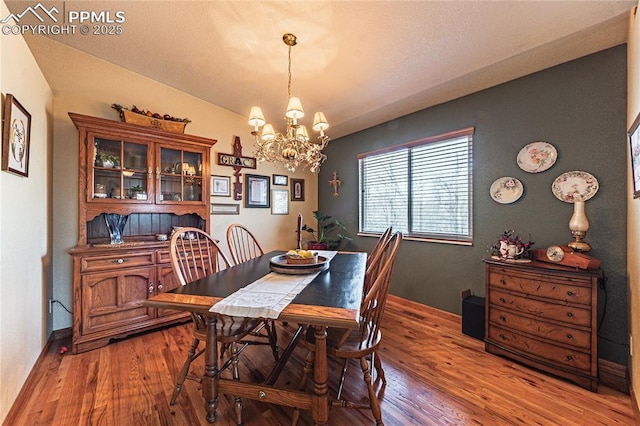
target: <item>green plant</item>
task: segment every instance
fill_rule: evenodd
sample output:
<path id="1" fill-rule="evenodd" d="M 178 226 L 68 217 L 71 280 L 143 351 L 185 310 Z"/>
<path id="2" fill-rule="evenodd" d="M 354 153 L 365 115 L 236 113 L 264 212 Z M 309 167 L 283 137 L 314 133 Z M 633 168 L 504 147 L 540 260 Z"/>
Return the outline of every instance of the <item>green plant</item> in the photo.
<path id="1" fill-rule="evenodd" d="M 315 229 L 305 224 L 302 226 L 301 230 L 307 232 L 311 235 L 311 239 L 307 242 L 316 243 L 322 243 L 326 244 L 328 249 L 333 249 L 337 248 L 342 240 L 352 240 L 352 238 L 339 231 L 347 231 L 346 227 L 338 220 L 318 211 L 314 211 L 313 214 L 317 224 Z M 335 236 L 331 235 L 335 232 Z"/>
<path id="2" fill-rule="evenodd" d="M 106 162 L 107 163 L 111 163 L 115 166 L 119 166 L 119 158 L 116 156 L 104 153 L 99 153 L 96 155 L 95 164 L 98 166 L 104 166 Z"/>

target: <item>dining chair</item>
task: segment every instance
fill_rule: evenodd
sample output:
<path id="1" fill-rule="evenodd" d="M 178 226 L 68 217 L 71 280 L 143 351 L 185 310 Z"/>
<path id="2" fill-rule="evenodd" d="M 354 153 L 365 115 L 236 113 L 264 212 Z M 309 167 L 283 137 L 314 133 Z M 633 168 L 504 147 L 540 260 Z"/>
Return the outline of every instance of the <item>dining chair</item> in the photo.
<path id="1" fill-rule="evenodd" d="M 383 253 L 383 249 L 385 248 L 392 235 L 392 226 L 390 226 L 382 233 L 371 252 L 367 257 L 366 268 L 365 283 L 363 287 L 363 299 L 373 283 L 375 277 L 379 271 L 380 266 L 382 262 L 380 262 Z"/>
<path id="2" fill-rule="evenodd" d="M 236 265 L 247 261 L 264 254 L 264 252 L 257 239 L 245 226 L 236 223 L 230 225 L 227 229 L 226 235 L 229 251 L 233 260 Z M 251 333 L 255 336 L 266 339 L 270 346 L 275 360 L 278 361 L 279 357 L 279 353 L 277 343 L 277 333 L 275 321 L 269 320 L 263 320 L 263 326 Z M 263 333 L 263 329 L 266 334 Z"/>
<path id="3" fill-rule="evenodd" d="M 378 378 L 382 380 L 382 388 L 386 385 L 386 381 L 381 363 L 375 361 L 378 357 L 377 352 L 382 340 L 382 335 L 380 327 L 397 254 L 402 241 L 402 232 L 397 232 L 389 237 L 386 242 L 381 244 L 378 260 L 380 266 L 375 271 L 370 288 L 362 300 L 360 310 L 360 326 L 358 330 L 351 330 L 328 327 L 326 345 L 328 355 L 344 360 L 336 400 L 332 401 L 332 406 L 349 408 L 370 409 L 378 425 L 382 425 L 381 412 L 378 396 L 374 388 L 370 370 L 375 367 L 378 374 Z M 342 398 L 342 392 L 348 359 L 358 359 L 369 396 L 369 404 L 356 403 Z M 315 354 L 315 337 L 313 327 L 308 327 L 303 343 L 308 350 L 300 386 L 301 390 L 305 388 L 310 374 L 312 374 Z M 292 423 L 296 425 L 299 415 L 299 410 L 295 409 L 292 418 Z M 368 357 L 371 357 L 371 368 L 369 364 Z"/>
<path id="4" fill-rule="evenodd" d="M 185 285 L 196 280 L 228 268 L 232 265 L 215 240 L 205 232 L 197 228 L 189 227 L 183 227 L 175 231 L 170 240 L 170 256 L 173 272 L 181 285 Z M 222 345 L 221 353 L 225 353 L 225 348 L 229 348 L 230 356 L 219 370 L 222 371 L 231 366 L 234 379 L 239 380 L 238 363 L 238 356 L 249 343 L 240 341 L 261 325 L 260 320 L 220 315 L 217 317 L 216 330 L 217 340 Z M 173 393 L 170 405 L 174 405 L 182 389 L 183 384 L 186 378 L 201 382 L 201 376 L 189 375 L 190 364 L 203 353 L 205 349 L 197 350 L 200 342 L 206 342 L 206 325 L 204 315 L 192 313 L 193 325 L 193 340 Z M 238 424 L 242 424 L 241 417 L 242 404 L 240 400 L 237 396 L 235 408 Z"/>

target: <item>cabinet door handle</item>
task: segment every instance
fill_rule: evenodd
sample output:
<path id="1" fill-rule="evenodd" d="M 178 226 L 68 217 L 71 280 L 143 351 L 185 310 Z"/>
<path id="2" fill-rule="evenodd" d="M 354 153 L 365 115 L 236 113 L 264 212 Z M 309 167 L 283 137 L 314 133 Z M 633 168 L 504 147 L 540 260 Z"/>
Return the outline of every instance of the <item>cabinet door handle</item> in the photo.
<path id="1" fill-rule="evenodd" d="M 157 289 L 160 291 L 162 291 L 163 286 L 161 282 L 159 282 L 157 286 Z"/>
<path id="2" fill-rule="evenodd" d="M 149 167 L 148 170 L 148 175 L 150 179 L 153 175 L 153 171 L 151 167 Z"/>
<path id="3" fill-rule="evenodd" d="M 154 285 L 153 283 L 149 283 L 149 287 L 148 288 L 149 294 L 153 294 L 154 289 Z"/>
<path id="4" fill-rule="evenodd" d="M 568 312 L 567 315 L 569 318 L 573 318 L 574 316 L 572 312 Z"/>
<path id="5" fill-rule="evenodd" d="M 576 294 L 572 291 L 567 291 L 567 295 L 570 297 L 576 296 L 574 295 Z"/>
<path id="6" fill-rule="evenodd" d="M 506 317 L 504 315 L 500 315 L 499 319 L 504 322 L 506 322 Z"/>
<path id="7" fill-rule="evenodd" d="M 159 167 L 157 167 L 156 172 L 156 179 L 159 180 L 161 179 L 161 171 Z"/>
<path id="8" fill-rule="evenodd" d="M 573 339 L 573 335 L 569 333 L 568 335 L 567 333 L 567 338 L 569 339 Z"/>
<path id="9" fill-rule="evenodd" d="M 117 264 L 121 264 L 126 262 L 129 260 L 126 258 L 118 258 L 120 259 L 115 259 L 110 262 Z"/>

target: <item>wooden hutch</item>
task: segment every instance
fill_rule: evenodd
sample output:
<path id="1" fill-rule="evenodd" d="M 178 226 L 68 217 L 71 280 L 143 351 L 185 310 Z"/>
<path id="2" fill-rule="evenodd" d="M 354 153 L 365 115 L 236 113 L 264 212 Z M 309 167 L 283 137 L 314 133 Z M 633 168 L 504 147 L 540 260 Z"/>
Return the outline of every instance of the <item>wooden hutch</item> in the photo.
<path id="1" fill-rule="evenodd" d="M 170 263 L 168 241 L 160 241 L 158 235 L 169 235 L 175 226 L 194 226 L 210 232 L 209 199 L 210 152 L 216 140 L 110 120 L 68 113 L 79 131 L 78 245 L 68 251 L 73 256 L 73 322 L 72 353 L 79 353 L 106 345 L 110 340 L 190 319 L 188 313 L 144 307 L 141 302 L 151 296 L 174 288 L 179 284 L 174 277 Z M 127 223 L 121 229 L 121 239 L 113 228 L 114 219 Z M 113 229 L 107 225 L 107 217 Z"/>

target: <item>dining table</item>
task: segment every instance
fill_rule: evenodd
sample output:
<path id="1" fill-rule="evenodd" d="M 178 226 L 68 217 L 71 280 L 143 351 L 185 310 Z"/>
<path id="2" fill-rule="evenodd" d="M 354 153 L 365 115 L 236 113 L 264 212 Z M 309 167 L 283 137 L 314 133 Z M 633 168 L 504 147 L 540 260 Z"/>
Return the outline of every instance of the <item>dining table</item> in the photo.
<path id="1" fill-rule="evenodd" d="M 273 251 L 166 292 L 155 295 L 143 302 L 144 306 L 193 312 L 204 316 L 207 330 L 204 374 L 202 378 L 202 390 L 207 421 L 211 423 L 215 422 L 219 393 L 310 411 L 315 425 L 328 425 L 330 400 L 328 394 L 328 368 L 326 340 L 328 326 L 346 329 L 358 329 L 367 255 L 361 252 L 337 252 L 331 259 L 326 269 L 320 271 L 277 315 L 277 321 L 313 327 L 315 342 L 313 379 L 313 391 L 282 388 L 274 385 L 302 333 L 303 327 L 299 327 L 270 373 L 262 383 L 244 381 L 220 377 L 218 365 L 219 354 L 216 334 L 216 323 L 220 314 L 211 311 L 212 306 L 273 272 L 274 259 L 280 258 L 286 251 Z"/>

